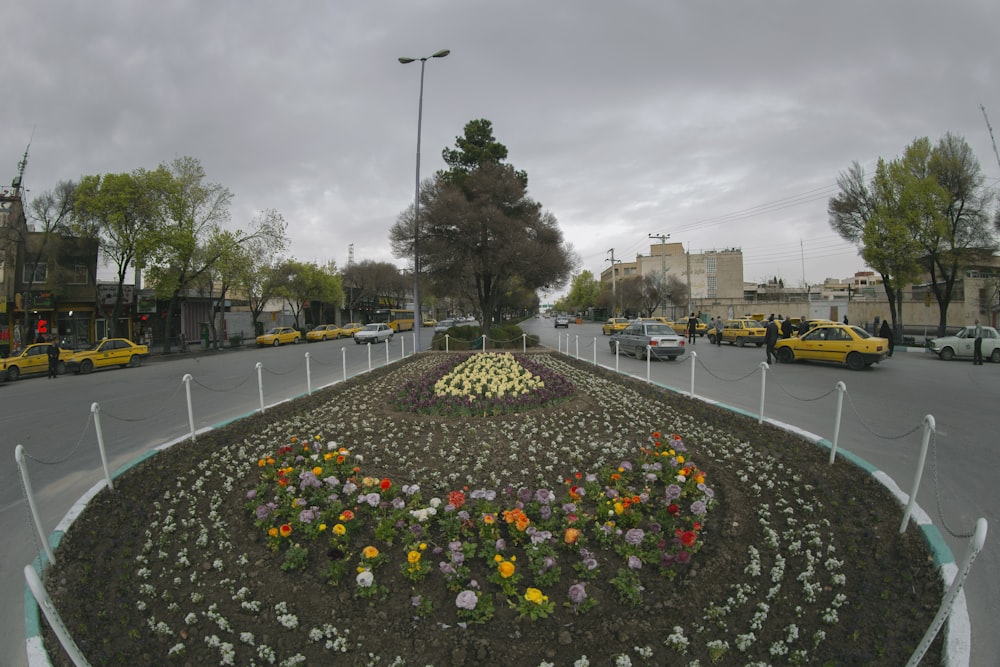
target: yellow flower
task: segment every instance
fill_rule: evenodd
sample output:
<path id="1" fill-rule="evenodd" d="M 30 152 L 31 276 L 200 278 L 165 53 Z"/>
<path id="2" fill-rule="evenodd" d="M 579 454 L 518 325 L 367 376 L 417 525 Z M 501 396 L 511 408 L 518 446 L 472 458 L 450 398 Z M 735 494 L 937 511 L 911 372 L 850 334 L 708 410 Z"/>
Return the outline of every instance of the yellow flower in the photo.
<path id="1" fill-rule="evenodd" d="M 422 551 L 427 549 L 427 545 L 426 543 L 422 543 L 419 545 L 419 549 Z"/>
<path id="2" fill-rule="evenodd" d="M 373 559 L 378 557 L 379 553 L 378 549 L 373 546 L 367 546 L 363 549 L 362 554 L 366 559 Z"/>
<path id="3" fill-rule="evenodd" d="M 502 562 L 503 560 L 503 558 L 500 554 L 496 554 L 494 557 L 494 561 L 498 563 Z"/>
<path id="4" fill-rule="evenodd" d="M 683 455 L 678 455 L 676 458 L 678 463 L 683 463 L 685 460 Z"/>
<path id="5" fill-rule="evenodd" d="M 276 527 L 272 527 L 268 529 L 268 533 L 270 537 L 277 537 L 278 533 L 278 529 Z"/>
<path id="6" fill-rule="evenodd" d="M 537 604 L 541 604 L 548 601 L 547 596 L 543 595 L 539 589 L 535 588 L 527 588 L 524 597 L 526 601 Z"/>
<path id="7" fill-rule="evenodd" d="M 325 523 L 321 523 L 318 527 L 318 530 L 321 531 L 321 532 L 326 530 L 327 528 L 326 524 Z"/>
<path id="8" fill-rule="evenodd" d="M 312 471 L 315 476 L 318 477 L 322 474 L 323 470 L 321 466 L 315 466 Z"/>
<path id="9" fill-rule="evenodd" d="M 340 536 L 344 535 L 346 532 L 346 528 L 343 524 L 337 523 L 332 529 L 334 534 Z"/>
<path id="10" fill-rule="evenodd" d="M 614 505 L 614 512 L 619 515 L 623 513 L 624 509 L 624 508 L 623 504 L 619 502 L 615 502 Z"/>
<path id="11" fill-rule="evenodd" d="M 333 454 L 332 452 L 326 452 L 324 455 L 324 460 L 328 460 L 332 459 L 334 455 Z"/>
<path id="12" fill-rule="evenodd" d="M 501 577 L 505 578 L 509 578 L 513 575 L 515 571 L 515 567 L 512 562 L 506 561 L 502 561 L 498 566 L 498 571 Z"/>
<path id="13" fill-rule="evenodd" d="M 421 552 L 414 550 L 410 550 L 407 555 L 407 559 L 410 564 L 415 564 L 419 562 L 421 558 Z"/>

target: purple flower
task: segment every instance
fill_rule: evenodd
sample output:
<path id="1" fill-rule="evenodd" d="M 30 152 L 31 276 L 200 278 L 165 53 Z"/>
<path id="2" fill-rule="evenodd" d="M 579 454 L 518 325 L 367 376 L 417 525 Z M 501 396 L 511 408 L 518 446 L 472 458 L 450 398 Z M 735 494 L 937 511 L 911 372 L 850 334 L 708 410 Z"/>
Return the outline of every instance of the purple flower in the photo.
<path id="1" fill-rule="evenodd" d="M 498 538 L 495 543 L 495 550 L 499 553 L 505 551 L 506 547 L 506 541 L 502 538 Z"/>
<path id="2" fill-rule="evenodd" d="M 632 470 L 632 466 L 631 462 L 627 461 L 622 461 L 619 465 L 619 467 L 626 471 L 630 471 Z"/>
<path id="3" fill-rule="evenodd" d="M 464 561 L 465 554 L 460 550 L 451 551 L 450 555 L 452 562 L 456 565 L 461 565 Z"/>
<path id="4" fill-rule="evenodd" d="M 703 516 L 706 512 L 706 506 L 704 502 L 699 500 L 692 503 L 690 510 L 693 514 L 697 516 Z"/>
<path id="5" fill-rule="evenodd" d="M 576 504 L 571 502 L 572 503 L 567 503 L 562 506 L 562 511 L 568 514 L 575 512 L 577 508 Z"/>
<path id="6" fill-rule="evenodd" d="M 540 507 L 539 511 L 539 515 L 542 520 L 547 520 L 551 518 L 552 510 L 550 505 L 545 504 Z"/>
<path id="7" fill-rule="evenodd" d="M 256 490 L 251 490 L 246 493 L 246 498 L 249 500 L 255 499 L 257 495 L 257 494 Z"/>
<path id="8" fill-rule="evenodd" d="M 271 512 L 271 508 L 267 505 L 262 504 L 256 508 L 255 512 L 258 519 L 261 520 L 265 519 L 269 516 Z"/>
<path id="9" fill-rule="evenodd" d="M 568 596 L 573 604 L 578 605 L 582 603 L 587 598 L 587 594 L 585 588 L 586 584 L 582 582 L 571 585 L 569 589 Z"/>
<path id="10" fill-rule="evenodd" d="M 411 602 L 412 606 L 416 607 L 420 605 L 422 601 L 422 596 L 417 595 L 411 597 Z"/>
<path id="11" fill-rule="evenodd" d="M 675 557 L 675 561 L 682 564 L 686 564 L 690 562 L 691 556 L 690 552 L 684 551 L 679 551 Z"/>
<path id="12" fill-rule="evenodd" d="M 456 605 L 459 609 L 474 610 L 478 602 L 478 598 L 474 591 L 468 590 L 463 590 L 456 596 Z"/>
<path id="13" fill-rule="evenodd" d="M 532 498 L 532 493 L 530 489 L 526 488 L 521 488 L 518 492 L 518 497 L 521 502 L 524 503 L 530 502 Z"/>
<path id="14" fill-rule="evenodd" d="M 400 510 L 405 508 L 405 501 L 400 497 L 395 497 L 392 501 L 392 508 L 396 510 Z"/>
<path id="15" fill-rule="evenodd" d="M 547 489 L 538 489 L 535 493 L 535 500 L 540 503 L 545 504 L 550 502 L 554 497 L 551 491 Z"/>
<path id="16" fill-rule="evenodd" d="M 608 488 L 605 493 L 605 494 L 608 498 L 613 499 L 618 497 L 618 491 L 614 489 Z"/>
<path id="17" fill-rule="evenodd" d="M 299 515 L 299 520 L 303 523 L 311 523 L 316 517 L 316 512 L 314 508 L 301 511 Z"/>
<path id="18" fill-rule="evenodd" d="M 631 528 L 625 534 L 625 542 L 633 546 L 639 544 L 643 541 L 645 534 L 643 530 L 639 528 Z"/>
<path id="19" fill-rule="evenodd" d="M 344 484 L 342 491 L 344 494 L 349 495 L 356 491 L 358 487 L 354 483 L 349 481 Z"/>
<path id="20" fill-rule="evenodd" d="M 445 561 L 441 561 L 439 564 L 439 568 L 442 574 L 448 577 L 454 576 L 457 573 L 453 566 L 449 563 Z"/>
<path id="21" fill-rule="evenodd" d="M 642 561 L 637 557 L 631 554 L 628 558 L 628 566 L 630 569 L 637 570 L 642 569 Z"/>
<path id="22" fill-rule="evenodd" d="M 666 489 L 666 500 L 675 500 L 680 497 L 682 490 L 678 485 L 674 484 L 669 484 Z"/>

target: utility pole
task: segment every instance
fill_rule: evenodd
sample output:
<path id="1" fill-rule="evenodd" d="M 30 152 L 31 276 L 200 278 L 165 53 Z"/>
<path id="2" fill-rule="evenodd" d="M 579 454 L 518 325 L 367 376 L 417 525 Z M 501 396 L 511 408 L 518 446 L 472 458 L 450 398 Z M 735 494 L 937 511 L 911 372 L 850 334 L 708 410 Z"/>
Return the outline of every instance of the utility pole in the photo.
<path id="1" fill-rule="evenodd" d="M 661 247 L 661 279 L 660 283 L 661 299 L 661 316 L 666 316 L 666 273 L 667 269 L 666 262 L 666 240 L 670 238 L 670 234 L 648 234 L 649 239 L 659 239 Z"/>
<path id="2" fill-rule="evenodd" d="M 616 282 L 616 261 L 614 257 L 614 248 L 610 248 L 608 252 L 610 253 L 610 259 L 605 261 L 611 261 L 612 275 L 612 293 L 613 297 L 612 302 L 612 317 L 617 317 L 617 309 Z"/>

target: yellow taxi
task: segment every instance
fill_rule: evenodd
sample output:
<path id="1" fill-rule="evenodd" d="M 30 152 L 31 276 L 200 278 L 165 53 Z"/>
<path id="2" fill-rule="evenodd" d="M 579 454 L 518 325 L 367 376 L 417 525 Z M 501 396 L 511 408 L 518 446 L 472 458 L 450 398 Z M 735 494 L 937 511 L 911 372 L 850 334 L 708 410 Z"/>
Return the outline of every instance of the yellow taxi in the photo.
<path id="1" fill-rule="evenodd" d="M 341 326 L 341 335 L 347 337 L 353 337 L 355 333 L 356 333 L 362 329 L 364 325 L 356 322 L 351 322 L 353 323 L 348 323 Z"/>
<path id="2" fill-rule="evenodd" d="M 87 374 L 98 368 L 117 366 L 122 367 L 138 367 L 149 354 L 148 346 L 136 344 L 126 338 L 111 338 L 98 341 L 85 350 L 79 351 L 70 355 L 65 362 L 67 370 L 79 374 Z"/>
<path id="3" fill-rule="evenodd" d="M 280 345 L 289 343 L 298 344 L 301 339 L 301 333 L 296 329 L 292 327 L 276 327 L 255 338 L 257 347 L 266 346 L 272 346 L 276 347 Z"/>
<path id="4" fill-rule="evenodd" d="M 436 319 L 430 318 L 425 318 L 423 321 L 423 327 L 435 327 L 438 323 Z"/>
<path id="5" fill-rule="evenodd" d="M 741 347 L 749 343 L 753 344 L 759 347 L 764 344 L 766 332 L 764 323 L 753 318 L 738 318 L 725 321 L 721 332 L 716 328 L 708 329 L 707 336 L 713 344 L 720 338 L 724 342 Z"/>
<path id="6" fill-rule="evenodd" d="M 341 329 L 336 324 L 321 324 L 306 333 L 306 338 L 307 342 L 324 341 L 331 339 L 337 339 L 344 335 Z"/>
<path id="7" fill-rule="evenodd" d="M 845 365 L 852 370 L 860 370 L 885 359 L 888 354 L 888 339 L 873 336 L 859 327 L 830 322 L 819 324 L 801 336 L 780 340 L 774 345 L 778 360 L 783 363 L 789 363 L 800 360 L 810 360 L 836 363 Z"/>
<path id="8" fill-rule="evenodd" d="M 24 374 L 47 373 L 48 369 L 48 354 L 50 343 L 46 342 L 29 345 L 19 354 L 0 360 L 0 379 L 14 381 Z M 60 349 L 59 360 L 57 364 L 57 373 L 62 374 L 66 372 L 66 366 L 65 361 L 73 354 L 72 350 Z"/>
<path id="9" fill-rule="evenodd" d="M 610 318 L 602 327 L 602 331 L 603 335 L 611 335 L 626 328 L 629 324 L 629 320 L 625 318 Z"/>
<path id="10" fill-rule="evenodd" d="M 678 335 L 687 336 L 688 323 L 687 319 L 672 321 L 667 320 L 664 318 L 657 318 L 670 326 Z M 707 324 L 699 319 L 696 325 L 696 335 L 701 336 L 707 335 L 709 329 Z"/>

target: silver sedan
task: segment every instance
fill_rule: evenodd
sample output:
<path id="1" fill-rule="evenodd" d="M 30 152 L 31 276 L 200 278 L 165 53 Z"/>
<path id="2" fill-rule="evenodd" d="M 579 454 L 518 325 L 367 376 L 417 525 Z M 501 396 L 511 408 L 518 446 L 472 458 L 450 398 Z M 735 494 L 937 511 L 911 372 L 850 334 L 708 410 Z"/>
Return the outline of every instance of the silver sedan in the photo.
<path id="1" fill-rule="evenodd" d="M 616 346 L 621 353 L 630 354 L 639 359 L 645 359 L 648 353 L 649 358 L 674 360 L 685 352 L 685 341 L 669 326 L 665 324 L 652 322 L 633 322 L 623 330 L 612 335 L 610 339 L 610 347 L 612 352 L 616 352 Z"/>

